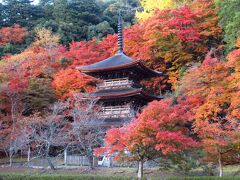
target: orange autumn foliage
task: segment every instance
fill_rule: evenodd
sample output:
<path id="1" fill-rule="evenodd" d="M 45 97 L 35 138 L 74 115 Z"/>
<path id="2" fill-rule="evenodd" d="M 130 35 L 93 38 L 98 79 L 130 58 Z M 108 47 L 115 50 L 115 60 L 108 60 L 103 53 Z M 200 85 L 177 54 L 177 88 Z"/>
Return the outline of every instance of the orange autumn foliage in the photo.
<path id="1" fill-rule="evenodd" d="M 65 99 L 69 97 L 75 93 L 81 92 L 84 93 L 95 90 L 94 89 L 94 84 L 95 80 L 92 78 L 79 72 L 78 70 L 69 68 L 67 69 L 65 69 L 61 70 L 54 75 L 54 79 L 52 83 L 54 90 L 55 88 L 56 95 L 60 98 Z"/>
<path id="2" fill-rule="evenodd" d="M 194 66 L 189 69 L 189 70 L 181 80 L 179 83 L 180 85 L 180 89 L 179 87 L 180 94 L 184 94 L 189 95 L 199 94 L 205 97 L 207 95 L 215 88 L 222 87 L 226 87 L 228 83 L 225 81 L 221 81 L 224 79 L 229 75 L 227 67 L 223 62 L 220 62 L 218 58 L 212 57 L 213 53 L 211 50 L 206 56 L 201 66 Z"/>
<path id="3" fill-rule="evenodd" d="M 228 56 L 229 62 L 222 62 L 213 56 L 213 52 L 210 51 L 207 55 L 201 66 L 190 69 L 188 73 L 183 78 L 180 83 L 180 94 L 189 94 L 187 95 L 197 94 L 201 95 L 204 102 L 197 110 L 195 116 L 194 129 L 195 131 L 201 139 L 204 149 L 207 153 L 206 159 L 209 161 L 218 162 L 220 157 L 222 162 L 230 164 L 233 163 L 240 162 L 240 160 L 237 155 L 239 141 L 237 139 L 239 136 L 239 106 L 237 105 L 239 102 L 239 80 L 237 74 L 238 74 L 237 67 L 238 67 L 235 54 L 237 50 Z M 232 70 L 228 69 L 232 67 Z"/>
<path id="4" fill-rule="evenodd" d="M 223 51 L 223 43 L 221 42 L 223 37 L 223 31 L 219 25 L 218 9 L 215 5 L 215 4 L 214 0 L 196 0 L 195 2 L 194 0 L 190 6 L 193 11 L 197 14 L 196 22 L 199 29 L 200 36 L 200 40 L 199 45 L 196 49 L 195 51 L 200 53 L 199 55 L 204 52 L 206 53 L 211 48 L 215 48 L 218 52 Z"/>
<path id="5" fill-rule="evenodd" d="M 3 45 L 7 44 L 8 43 L 14 44 L 21 43 L 23 39 L 28 35 L 27 30 L 19 25 L 15 25 L 12 27 L 5 27 L 0 29 L 0 46 Z"/>
<path id="6" fill-rule="evenodd" d="M 79 42 L 72 42 L 70 45 L 69 51 L 66 52 L 65 55 L 68 60 L 70 60 L 70 67 L 74 68 L 77 66 L 82 66 L 92 64 L 99 61 L 104 59 L 110 56 L 112 54 L 107 51 L 103 50 L 106 48 L 106 50 L 113 50 L 109 47 L 102 47 L 101 49 L 101 44 L 94 39 L 93 40 L 86 42 L 83 41 Z M 104 41 L 107 42 L 107 39 Z M 112 42 L 110 41 L 109 41 L 110 43 Z"/>
<path id="7" fill-rule="evenodd" d="M 49 50 L 42 48 L 29 48 L 24 51 L 20 54 L 17 54 L 9 57 L 2 60 L 3 63 L 1 68 L 0 69 L 0 73 L 7 74 L 9 77 L 16 72 L 21 74 L 24 78 L 29 79 L 35 77 L 45 76 L 46 77 L 51 77 L 53 73 L 55 73 L 56 70 L 60 68 L 60 60 L 63 56 L 64 51 L 65 53 L 65 48 L 61 46 Z"/>
<path id="8" fill-rule="evenodd" d="M 229 78 L 228 77 L 228 81 L 229 81 L 232 94 L 232 100 L 230 106 L 230 111 L 229 118 L 231 118 L 235 120 L 235 121 L 239 121 L 240 119 L 240 106 L 239 108 L 240 100 L 240 39 L 239 37 L 236 43 L 236 49 L 229 53 L 229 54 L 227 57 L 228 63 L 227 61 L 228 66 L 232 71 L 233 72 Z"/>

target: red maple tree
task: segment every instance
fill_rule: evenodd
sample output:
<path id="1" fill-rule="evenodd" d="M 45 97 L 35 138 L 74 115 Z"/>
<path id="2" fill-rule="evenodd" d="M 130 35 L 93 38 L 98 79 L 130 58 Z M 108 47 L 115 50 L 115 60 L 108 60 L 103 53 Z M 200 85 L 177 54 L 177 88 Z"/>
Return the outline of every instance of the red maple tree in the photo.
<path id="1" fill-rule="evenodd" d="M 180 153 L 182 152 L 198 146 L 198 144 L 191 136 L 190 130 L 188 129 L 186 125 L 193 120 L 195 110 L 201 103 L 201 99 L 197 96 L 190 97 L 184 97 L 173 100 L 172 98 L 151 102 L 136 119 L 132 120 L 131 123 L 120 128 L 114 128 L 109 130 L 106 135 L 106 141 L 104 150 L 113 155 L 120 160 L 126 158 L 131 161 L 139 161 L 138 177 L 141 178 L 143 171 L 143 164 L 145 161 L 154 159 L 163 156 L 168 156 L 169 154 Z M 103 149 L 99 149 L 101 154 Z"/>
<path id="2" fill-rule="evenodd" d="M 20 25 L 15 25 L 12 27 L 5 27 L 0 29 L 0 45 L 4 45 L 8 43 L 15 44 L 22 42 L 22 41 L 27 35 L 28 34 L 26 29 L 21 27 Z"/>

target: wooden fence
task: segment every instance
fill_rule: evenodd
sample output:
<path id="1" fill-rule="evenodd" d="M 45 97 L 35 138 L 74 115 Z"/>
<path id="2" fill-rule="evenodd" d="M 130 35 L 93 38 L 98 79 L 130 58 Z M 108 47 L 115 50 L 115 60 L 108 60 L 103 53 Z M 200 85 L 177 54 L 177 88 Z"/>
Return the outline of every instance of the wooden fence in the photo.
<path id="1" fill-rule="evenodd" d="M 90 162 L 88 158 L 89 157 L 77 155 L 67 155 L 65 159 L 65 165 L 76 165 L 85 166 L 89 166 L 90 164 Z"/>

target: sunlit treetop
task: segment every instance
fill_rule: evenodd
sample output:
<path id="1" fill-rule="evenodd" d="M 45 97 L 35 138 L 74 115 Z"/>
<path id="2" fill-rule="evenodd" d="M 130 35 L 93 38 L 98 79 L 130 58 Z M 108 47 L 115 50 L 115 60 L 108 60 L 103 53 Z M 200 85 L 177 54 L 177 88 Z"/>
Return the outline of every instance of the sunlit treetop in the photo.
<path id="1" fill-rule="evenodd" d="M 141 5 L 144 9 L 144 11 L 142 12 L 138 12 L 137 11 L 136 16 L 139 21 L 144 21 L 146 20 L 153 15 L 156 10 L 161 9 L 159 10 L 166 9 L 172 9 L 176 7 L 178 5 L 184 3 L 182 2 L 186 2 L 186 0 L 140 0 Z"/>
<path id="2" fill-rule="evenodd" d="M 32 45 L 32 46 L 36 47 L 40 47 L 48 49 L 56 47 L 59 45 L 60 37 L 58 34 L 54 34 L 51 30 L 43 28 L 37 28 L 35 31 L 36 35 L 35 40 Z"/>

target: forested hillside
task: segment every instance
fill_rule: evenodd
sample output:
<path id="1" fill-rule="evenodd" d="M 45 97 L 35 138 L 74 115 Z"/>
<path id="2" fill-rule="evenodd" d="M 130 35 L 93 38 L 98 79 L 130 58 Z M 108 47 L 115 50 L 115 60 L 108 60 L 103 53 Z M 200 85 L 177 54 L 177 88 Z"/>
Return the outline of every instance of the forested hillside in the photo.
<path id="1" fill-rule="evenodd" d="M 19 52 L 29 46 L 33 41 L 36 34 L 35 30 L 41 28 L 51 29 L 52 32 L 60 34 L 60 43 L 67 46 L 73 40 L 77 41 L 84 40 L 89 40 L 95 37 L 99 40 L 109 34 L 114 34 L 117 29 L 117 14 L 120 6 L 124 6 L 127 9 L 135 8 L 139 6 L 138 0 L 121 1 L 113 0 L 109 1 L 95 0 L 78 0 L 74 1 L 58 0 L 41 0 L 38 5 L 33 5 L 31 0 L 3 0 L 5 2 L 0 4 L 0 27 L 12 27 L 15 25 L 19 25 L 28 31 L 27 37 L 18 43 L 6 42 L 6 46 L 1 46 L 0 55 Z M 134 22 L 134 11 L 128 11 L 128 13 L 124 13 L 123 18 L 124 18 L 125 26 L 131 26 Z"/>
<path id="2" fill-rule="evenodd" d="M 107 151 L 113 154 L 119 154 L 118 159 L 137 161 L 143 163 L 148 160 L 155 159 L 160 157 L 175 160 L 180 156 L 194 158 L 199 162 L 213 162 L 219 166 L 221 176 L 222 165 L 231 164 L 240 164 L 240 138 L 239 127 L 240 119 L 240 16 L 239 10 L 240 0 L 147 0 L 124 0 L 120 1 L 114 0 L 40 0 L 39 5 L 33 5 L 30 0 L 5 0 L 0 5 L 0 134 L 0 150 L 11 156 L 20 148 L 24 149 L 29 146 L 33 149 L 38 147 L 30 141 L 32 135 L 26 132 L 26 127 L 31 128 L 35 125 L 44 124 L 48 126 L 53 116 L 53 105 L 57 103 L 68 103 L 68 107 L 60 110 L 59 117 L 54 119 L 55 123 L 63 119 L 61 127 L 56 127 L 64 133 L 69 127 L 70 108 L 74 108 L 74 98 L 76 94 L 94 91 L 97 80 L 80 72 L 76 67 L 91 64 L 109 57 L 117 52 L 117 26 L 118 10 L 122 10 L 124 25 L 124 50 L 127 55 L 141 61 L 148 67 L 162 72 L 166 75 L 141 82 L 149 92 L 164 96 L 164 100 L 151 102 L 140 114 L 127 125 L 109 130 L 106 136 L 105 148 L 97 150 L 97 154 Z M 132 155 L 127 157 L 124 153 L 126 148 Z M 22 137 L 30 140 L 26 144 L 22 143 Z"/>

